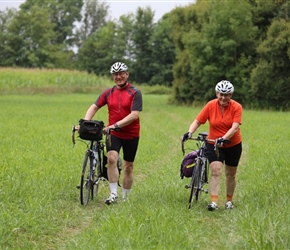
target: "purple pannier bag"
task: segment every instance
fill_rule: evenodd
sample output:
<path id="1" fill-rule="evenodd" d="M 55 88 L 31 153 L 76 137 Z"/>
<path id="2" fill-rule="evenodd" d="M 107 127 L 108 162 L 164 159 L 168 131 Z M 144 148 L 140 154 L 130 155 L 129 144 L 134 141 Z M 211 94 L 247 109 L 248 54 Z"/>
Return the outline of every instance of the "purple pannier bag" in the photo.
<path id="1" fill-rule="evenodd" d="M 196 157 L 198 156 L 199 150 L 194 150 L 196 151 L 192 151 L 186 155 L 185 155 L 181 164 L 180 171 L 180 176 L 182 180 L 185 176 L 186 177 L 188 178 L 192 176 L 194 169 L 196 161 Z"/>

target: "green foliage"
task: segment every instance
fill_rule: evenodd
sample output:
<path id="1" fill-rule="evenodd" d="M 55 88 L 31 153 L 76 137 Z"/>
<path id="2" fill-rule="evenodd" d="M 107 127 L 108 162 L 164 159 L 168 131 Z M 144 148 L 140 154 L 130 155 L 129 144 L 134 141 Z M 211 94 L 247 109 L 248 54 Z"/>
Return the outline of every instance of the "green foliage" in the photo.
<path id="1" fill-rule="evenodd" d="M 22 4 L 20 6 L 20 12 L 26 13 L 30 13 L 33 8 L 37 5 L 40 9 L 44 9 L 49 12 L 49 17 L 50 17 L 49 21 L 54 24 L 54 31 L 57 37 L 52 41 L 57 44 L 63 44 L 72 45 L 72 40 L 71 38 L 73 34 L 74 22 L 81 20 L 81 11 L 83 4 L 83 0 L 70 0 L 69 5 L 66 0 L 57 0 L 59 1 L 49 0 L 44 1 L 42 0 L 27 0 Z"/>
<path id="2" fill-rule="evenodd" d="M 113 56 L 113 52 L 114 40 L 111 38 L 114 37 L 115 29 L 115 25 L 113 22 L 109 22 L 108 24 L 104 26 L 99 28 L 99 31 L 93 34 L 84 42 L 83 47 L 79 49 L 78 60 L 79 68 L 83 70 L 87 70 L 89 73 L 93 72 L 97 75 L 108 75 L 110 66 L 113 62 L 112 60 Z"/>
<path id="3" fill-rule="evenodd" d="M 122 15 L 117 23 L 117 27 L 116 27 L 113 45 L 113 59 L 116 61 L 125 61 L 125 57 L 128 62 L 134 59 L 134 43 L 132 39 L 133 31 L 134 18 L 134 14 L 130 14 L 126 15 Z M 131 72 L 131 67 L 129 69 Z"/>
<path id="4" fill-rule="evenodd" d="M 156 85 L 160 84 L 166 86 L 172 86 L 173 79 L 173 75 L 172 68 L 175 62 L 175 51 L 172 39 L 170 17 L 165 17 L 164 19 L 160 20 L 154 29 L 150 42 L 153 46 L 152 47 L 152 51 L 150 59 L 150 63 L 149 67 L 151 78 L 149 82 L 150 85 Z"/>
<path id="5" fill-rule="evenodd" d="M 274 21 L 269 29 L 266 39 L 262 42 L 258 48 L 258 52 L 260 56 L 260 60 L 252 74 L 252 80 L 253 84 L 251 90 L 251 97 L 256 97 L 255 102 L 251 104 L 256 108 L 272 109 L 279 110 L 289 110 L 290 106 L 289 100 L 290 92 L 290 88 L 289 84 L 290 78 L 289 74 L 290 62 L 290 23 L 283 20 L 279 21 Z"/>
<path id="6" fill-rule="evenodd" d="M 54 68 L 57 67 L 61 68 L 65 67 L 68 68 L 72 60 L 72 54 L 70 54 L 65 45 L 64 41 L 70 34 L 68 26 L 70 21 L 72 21 L 71 16 L 67 15 L 61 16 L 53 11 L 69 11 L 73 12 L 74 7 L 70 7 L 66 10 L 63 10 L 64 5 L 59 4 L 56 9 L 51 6 L 43 5 L 43 1 L 26 1 L 26 4 L 21 5 L 21 9 L 7 25 L 8 36 L 7 38 L 5 51 L 10 54 L 10 62 L 9 66 L 36 67 Z M 53 21 L 58 16 L 58 22 Z M 8 65 L 7 63 L 2 65 Z"/>
<path id="7" fill-rule="evenodd" d="M 254 42 L 254 30 L 251 21 L 250 5 L 245 1 L 230 1 L 224 2 L 216 1 L 212 1 L 204 15 L 209 17 L 207 23 L 202 23 L 201 29 L 196 29 L 192 28 L 190 32 L 183 38 L 184 46 L 189 56 L 190 68 L 188 74 L 187 84 L 189 88 L 184 88 L 182 83 L 175 87 L 180 89 L 176 93 L 176 95 L 183 92 L 188 102 L 198 101 L 199 102 L 210 100 L 213 96 L 213 87 L 219 81 L 225 79 L 229 80 L 239 89 L 243 84 L 243 80 L 238 74 L 237 70 L 241 56 L 248 58 L 253 51 L 250 49 Z M 245 72 L 247 76 L 251 72 Z M 186 75 L 182 74 L 182 78 Z M 176 99 L 180 99 L 177 95 Z"/>
<path id="8" fill-rule="evenodd" d="M 97 0 L 89 0 L 85 1 L 84 11 L 83 17 L 80 23 L 80 27 L 76 27 L 76 32 L 75 36 L 77 41 L 75 43 L 78 48 L 82 47 L 84 42 L 94 33 L 98 31 L 100 27 L 104 26 L 107 22 L 107 20 L 109 5 L 105 2 L 100 2 Z"/>
<path id="9" fill-rule="evenodd" d="M 144 9 L 138 7 L 132 29 L 132 41 L 134 45 L 133 48 L 133 60 L 130 62 L 131 66 L 131 75 L 132 79 L 138 83 L 148 83 L 152 77 L 151 66 L 152 60 L 151 62 L 152 47 L 150 44 L 150 40 L 153 34 L 154 26 L 153 19 L 154 13 L 149 6 Z"/>
<path id="10" fill-rule="evenodd" d="M 10 24 L 16 15 L 17 14 L 16 10 L 10 9 L 6 11 L 8 12 L 2 11 L 4 12 L 0 11 L 0 66 L 8 66 L 13 65 L 14 61 L 13 53 L 9 45 L 9 41 L 12 35 L 8 32 L 8 28 Z"/>
<path id="11" fill-rule="evenodd" d="M 264 40 L 266 37 L 267 31 L 271 24 L 275 19 L 284 19 L 289 20 L 290 16 L 289 0 L 285 0 L 265 1 L 253 0 L 251 4 L 252 4 L 253 8 L 252 7 L 253 19 L 253 23 L 258 29 L 258 34 L 257 38 L 260 42 Z"/>

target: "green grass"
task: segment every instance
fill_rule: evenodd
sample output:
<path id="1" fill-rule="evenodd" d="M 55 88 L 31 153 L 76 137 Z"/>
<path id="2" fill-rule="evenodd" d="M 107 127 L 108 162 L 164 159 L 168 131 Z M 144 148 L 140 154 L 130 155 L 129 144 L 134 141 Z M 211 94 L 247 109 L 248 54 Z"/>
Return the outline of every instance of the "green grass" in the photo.
<path id="1" fill-rule="evenodd" d="M 71 126 L 77 123 L 79 118 L 83 117 L 87 109 L 99 94 L 61 94 L 48 95 L 42 94 L 28 95 L 8 94 L 0 96 L 0 142 L 0 156 L 1 160 L 0 183 L 0 249 L 166 249 L 290 249 L 290 241 L 289 230 L 290 218 L 288 209 L 290 188 L 288 139 L 290 135 L 289 125 L 290 119 L 289 113 L 275 112 L 267 112 L 244 110 L 242 129 L 243 138 L 243 153 L 238 172 L 235 202 L 236 208 L 231 211 L 224 210 L 225 194 L 225 186 L 223 177 L 219 203 L 220 209 L 215 212 L 208 212 L 205 207 L 209 201 L 209 195 L 203 194 L 200 202 L 189 211 L 187 207 L 189 192 L 184 187 L 188 180 L 180 180 L 179 175 L 179 166 L 183 156 L 180 149 L 180 138 L 201 108 L 181 107 L 166 104 L 169 96 L 144 94 L 144 109 L 141 114 L 141 138 L 135 165 L 135 177 L 132 192 L 127 202 L 105 207 L 104 200 L 108 194 L 109 188 L 107 183 L 103 183 L 98 197 L 85 208 L 80 205 L 78 191 L 75 187 L 79 182 L 82 162 L 86 146 L 78 141 L 73 149 L 71 142 Z M 106 121 L 107 110 L 103 108 L 95 118 Z M 198 130 L 207 131 L 207 124 Z M 187 143 L 189 148 L 194 148 L 194 144 Z"/>

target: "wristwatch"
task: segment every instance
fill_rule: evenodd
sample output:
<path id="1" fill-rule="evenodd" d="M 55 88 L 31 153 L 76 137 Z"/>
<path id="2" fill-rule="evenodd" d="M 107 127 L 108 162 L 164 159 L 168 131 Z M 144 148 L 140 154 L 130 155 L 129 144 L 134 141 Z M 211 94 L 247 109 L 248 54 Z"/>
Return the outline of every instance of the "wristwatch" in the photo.
<path id="1" fill-rule="evenodd" d="M 119 126 L 116 122 L 114 125 L 115 128 L 119 128 Z"/>

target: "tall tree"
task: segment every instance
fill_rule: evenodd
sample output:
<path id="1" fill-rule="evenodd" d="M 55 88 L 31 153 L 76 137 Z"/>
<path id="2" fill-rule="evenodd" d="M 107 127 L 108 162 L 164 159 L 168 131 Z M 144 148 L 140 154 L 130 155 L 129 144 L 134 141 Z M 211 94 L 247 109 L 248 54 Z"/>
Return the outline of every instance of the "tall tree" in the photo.
<path id="1" fill-rule="evenodd" d="M 109 75 L 109 67 L 112 63 L 113 55 L 114 37 L 116 25 L 112 22 L 108 22 L 105 26 L 101 27 L 98 31 L 93 34 L 85 41 L 83 45 L 80 49 L 78 55 L 78 64 L 80 69 L 86 70 L 89 72 L 93 72 L 98 75 Z"/>
<path id="2" fill-rule="evenodd" d="M 151 78 L 149 82 L 150 85 L 159 85 L 172 86 L 173 80 L 173 65 L 175 62 L 175 49 L 172 37 L 172 32 L 171 34 L 172 29 L 171 25 L 170 16 L 166 15 L 156 25 L 150 40 L 150 45 L 152 49 L 150 68 L 150 72 Z"/>
<path id="3" fill-rule="evenodd" d="M 0 11 L 0 66 L 12 66 L 14 63 L 13 57 L 13 53 L 12 49 L 9 45 L 10 35 L 9 30 L 9 26 L 16 15 L 17 13 L 16 9 L 8 9 L 4 11 Z"/>
<path id="4" fill-rule="evenodd" d="M 43 9 L 46 9 L 49 13 L 50 22 L 54 24 L 54 31 L 56 35 L 55 40 L 51 42 L 58 44 L 65 44 L 69 46 L 73 44 L 74 37 L 73 36 L 73 30 L 75 27 L 75 22 L 81 21 L 81 11 L 83 4 L 83 0 L 69 0 L 69 4 L 67 0 L 44 0 L 46 1 L 40 0 L 26 0 L 26 2 L 20 5 L 20 11 L 22 12 L 29 13 L 32 8 L 36 5 Z"/>
<path id="5" fill-rule="evenodd" d="M 123 61 L 121 60 L 133 61 L 134 59 L 134 51 L 135 45 L 133 39 L 133 34 L 134 18 L 135 18 L 134 14 L 131 13 L 126 15 L 122 15 L 117 22 L 117 24 L 114 37 L 113 36 L 114 41 L 113 52 L 113 60 L 117 61 L 119 60 Z"/>
<path id="6" fill-rule="evenodd" d="M 51 42 L 56 36 L 53 30 L 54 24 L 49 21 L 49 13 L 47 9 L 40 8 L 40 7 L 36 5 L 31 8 L 29 12 L 18 12 L 17 16 L 13 19 L 9 27 L 9 38 L 8 45 L 13 53 L 14 65 L 24 67 L 55 67 L 55 62 L 54 53 L 57 49 Z"/>
<path id="7" fill-rule="evenodd" d="M 178 94 L 183 90 L 187 92 L 183 94 L 187 99 L 186 103 L 197 102 L 204 102 L 214 97 L 213 85 L 217 82 L 224 79 L 229 80 L 234 83 L 236 89 L 242 89 L 243 81 L 239 71 L 241 67 L 241 58 L 249 59 L 254 52 L 253 48 L 255 31 L 252 24 L 251 13 L 251 7 L 246 0 L 242 0 L 238 2 L 232 0 L 224 2 L 216 1 L 211 1 L 208 7 L 206 14 L 208 21 L 202 24 L 201 29 L 196 29 L 192 28 L 190 32 L 183 38 L 184 46 L 188 53 L 187 53 L 190 63 L 189 77 L 186 81 L 189 88 L 181 87 Z M 248 77 L 250 74 L 250 69 L 245 73 Z M 239 90 L 235 96 L 239 100 Z M 203 20 L 207 20 L 204 16 Z M 246 62 L 243 59 L 242 63 Z"/>
<path id="8" fill-rule="evenodd" d="M 96 32 L 107 23 L 109 6 L 106 2 L 102 1 L 94 0 L 85 0 L 83 11 L 83 15 L 82 19 L 79 23 L 75 33 L 76 39 L 76 45 L 79 49 L 85 41 L 94 33 Z"/>
<path id="9" fill-rule="evenodd" d="M 268 28 L 269 28 L 272 22 L 276 19 L 288 19 L 289 21 L 290 15 L 290 4 L 288 0 L 277 0 L 267 1 L 251 0 L 250 2 L 252 6 L 253 22 L 253 24 L 257 27 L 259 31 L 257 34 L 257 38 L 260 42 L 264 40 L 266 37 Z"/>
<path id="10" fill-rule="evenodd" d="M 190 73 L 191 69 L 191 65 L 189 53 L 188 48 L 186 45 L 187 34 L 191 32 L 201 32 L 202 25 L 208 22 L 207 15 L 208 17 L 208 8 L 209 2 L 204 1 L 197 4 L 191 5 L 186 8 L 177 8 L 173 10 L 170 14 L 170 18 L 172 22 L 172 34 L 174 45 L 175 45 L 176 61 L 173 66 L 173 71 L 174 79 L 173 83 L 174 95 L 174 102 L 180 103 L 191 104 L 195 99 L 195 95 L 192 93 L 196 93 L 197 89 L 192 85 L 193 83 Z"/>
<path id="11" fill-rule="evenodd" d="M 289 99 L 290 93 L 290 84 L 289 86 L 290 78 L 289 72 L 290 64 L 290 22 L 285 20 L 277 20 L 272 23 L 267 33 L 267 38 L 258 46 L 258 51 L 260 58 L 259 62 L 253 71 L 251 76 L 252 84 L 249 94 L 249 99 L 251 99 L 251 105 L 255 108 L 262 108 L 280 110 L 290 110 L 290 103 Z"/>
<path id="12" fill-rule="evenodd" d="M 150 42 L 154 29 L 154 21 L 153 23 L 154 13 L 150 7 L 142 8 L 139 7 L 136 12 L 135 21 L 133 25 L 132 42 L 133 40 L 134 46 L 133 50 L 134 56 L 132 63 L 131 61 L 132 69 L 132 76 L 136 82 L 141 83 L 148 83 L 150 80 L 152 75 L 151 71 L 150 66 L 152 62 L 151 60 L 152 48 Z"/>
<path id="13" fill-rule="evenodd" d="M 131 61 L 133 61 L 133 43 L 132 39 L 133 25 L 133 21 L 134 19 L 132 14 L 131 14 L 121 16 L 118 22 L 116 23 L 112 21 L 107 22 L 104 26 L 100 27 L 95 33 L 91 34 L 89 38 L 85 40 L 82 46 L 79 50 L 77 57 L 77 64 L 79 69 L 86 70 L 89 72 L 93 72 L 99 75 L 108 75 L 108 66 L 112 64 L 117 61 L 123 61 L 129 64 L 130 70 L 130 75 L 132 68 Z M 133 77 L 130 76 L 130 80 L 131 78 L 133 81 Z"/>

